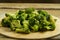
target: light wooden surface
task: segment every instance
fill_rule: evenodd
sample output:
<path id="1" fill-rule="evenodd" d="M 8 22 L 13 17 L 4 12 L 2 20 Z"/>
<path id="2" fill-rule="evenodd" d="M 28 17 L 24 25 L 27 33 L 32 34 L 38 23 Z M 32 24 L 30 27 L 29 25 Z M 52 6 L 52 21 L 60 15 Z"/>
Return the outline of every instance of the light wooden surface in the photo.
<path id="1" fill-rule="evenodd" d="M 43 4 L 39 3 L 41 4 L 37 3 L 32 3 L 34 4 L 30 3 L 32 4 L 28 3 L 0 3 L 0 8 L 4 8 L 4 7 L 7 8 L 5 7 L 14 8 L 24 8 L 22 7 L 27 8 L 28 7 L 41 8 L 58 8 L 59 9 L 60 8 L 60 4 Z M 16 40 L 18 39 L 14 39 L 3 37 L 5 36 L 0 35 L 0 40 Z M 57 12 L 60 11 L 60 10 L 56 10 L 58 11 L 56 12 L 58 13 L 52 14 L 60 18 L 60 12 Z M 60 37 L 60 36 L 58 36 L 53 38 L 51 39 L 59 39 Z M 9 8 L 8 12 L 10 10 Z M 1 9 L 1 10 L 2 10 L 3 9 Z M 5 10 L 6 9 L 4 9 L 4 10 Z M 57 16 L 57 14 L 58 14 L 58 15 Z"/>
<path id="2" fill-rule="evenodd" d="M 60 8 L 60 4 L 52 4 L 40 3 L 0 3 L 0 7 L 7 7 L 18 8 L 23 8 L 24 6 L 24 8 L 29 7 L 40 8 Z M 25 7 L 25 6 L 26 6 L 27 7 Z"/>

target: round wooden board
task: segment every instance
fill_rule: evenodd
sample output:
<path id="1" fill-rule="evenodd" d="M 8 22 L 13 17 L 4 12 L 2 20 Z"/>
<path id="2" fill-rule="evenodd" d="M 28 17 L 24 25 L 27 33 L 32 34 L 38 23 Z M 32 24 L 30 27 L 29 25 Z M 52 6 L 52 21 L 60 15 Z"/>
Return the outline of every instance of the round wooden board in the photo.
<path id="1" fill-rule="evenodd" d="M 4 35 L 10 37 L 17 38 L 30 39 L 38 39 L 51 37 L 56 35 L 60 34 L 60 19 L 56 17 L 52 16 L 56 19 L 57 19 L 56 24 L 56 29 L 53 31 L 48 31 L 43 33 L 39 32 L 38 32 L 27 34 L 16 33 L 12 31 L 8 28 L 4 27 L 0 27 L 0 33 Z"/>

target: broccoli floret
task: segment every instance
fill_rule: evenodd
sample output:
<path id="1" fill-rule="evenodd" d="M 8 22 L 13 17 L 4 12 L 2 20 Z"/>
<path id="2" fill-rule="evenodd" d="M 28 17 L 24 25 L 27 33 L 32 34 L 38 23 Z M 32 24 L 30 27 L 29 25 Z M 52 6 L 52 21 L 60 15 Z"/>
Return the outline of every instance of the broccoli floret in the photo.
<path id="1" fill-rule="evenodd" d="M 35 23 L 35 19 L 33 18 L 29 20 L 30 27 L 31 25 L 32 27 Z"/>
<path id="2" fill-rule="evenodd" d="M 20 15 L 25 12 L 21 10 L 19 10 L 18 13 L 18 15 Z"/>
<path id="3" fill-rule="evenodd" d="M 47 30 L 52 31 L 55 29 L 55 25 L 51 24 L 50 26 L 44 26 Z"/>
<path id="4" fill-rule="evenodd" d="M 50 15 L 47 15 L 46 18 L 47 21 L 50 21 L 50 17 L 51 19 Z"/>
<path id="5" fill-rule="evenodd" d="M 29 25 L 29 20 L 25 20 L 24 19 L 23 24 L 25 24 Z"/>
<path id="6" fill-rule="evenodd" d="M 25 8 L 25 13 L 29 14 L 33 12 L 34 11 L 36 10 L 33 8 L 27 8 L 26 10 Z"/>
<path id="7" fill-rule="evenodd" d="M 40 22 L 39 27 L 39 31 L 42 30 L 42 26 Z"/>
<path id="8" fill-rule="evenodd" d="M 32 31 L 36 32 L 34 31 L 38 31 L 39 26 L 37 25 L 39 25 L 39 21 L 35 19 L 30 19 L 29 21 L 30 29 L 32 29 Z"/>
<path id="9" fill-rule="evenodd" d="M 54 23 L 55 23 L 55 21 L 51 15 L 49 15 L 46 17 L 47 21 Z"/>
<path id="10" fill-rule="evenodd" d="M 20 20 L 12 20 L 11 24 L 11 28 L 10 26 L 11 30 L 15 30 L 17 28 L 22 28 L 21 23 L 20 25 Z"/>
<path id="11" fill-rule="evenodd" d="M 39 26 L 37 25 L 33 25 L 35 26 L 31 26 L 32 31 L 36 32 L 37 31 L 38 31 Z"/>
<path id="12" fill-rule="evenodd" d="M 44 27 L 41 29 L 48 30 L 54 30 L 55 28 L 55 22 L 53 18 L 51 17 L 53 16 L 48 16 L 48 17 L 47 21 L 46 19 L 41 21 L 42 23 L 40 24 Z"/>
<path id="13" fill-rule="evenodd" d="M 30 20 L 30 19 L 35 17 L 35 14 L 33 12 L 32 14 L 28 14 L 26 19 L 29 20 Z"/>
<path id="14" fill-rule="evenodd" d="M 24 11 L 20 10 L 16 13 L 17 20 L 18 18 L 19 20 L 21 16 L 24 15 Z"/>
<path id="15" fill-rule="evenodd" d="M 55 30 L 55 23 L 51 23 L 49 24 L 50 28 L 50 32 L 51 31 Z"/>
<path id="16" fill-rule="evenodd" d="M 41 14 L 41 10 L 36 11 L 40 14 Z"/>
<path id="17" fill-rule="evenodd" d="M 37 19 L 35 22 L 36 25 L 39 25 L 39 21 Z"/>
<path id="18" fill-rule="evenodd" d="M 23 27 L 25 30 L 29 29 L 29 21 L 25 20 L 23 22 Z"/>
<path id="19" fill-rule="evenodd" d="M 47 29 L 44 25 L 43 27 L 43 24 L 40 24 L 39 27 L 39 31 L 43 32 L 47 31 Z"/>
<path id="20" fill-rule="evenodd" d="M 10 19 L 9 21 L 10 18 L 8 17 L 4 17 L 6 18 L 3 18 L 1 23 L 3 27 L 10 27 L 11 23 Z"/>
<path id="21" fill-rule="evenodd" d="M 27 14 L 24 13 L 20 15 L 17 15 L 17 19 L 20 20 L 25 20 L 27 18 Z"/>
<path id="22" fill-rule="evenodd" d="M 41 23 L 43 26 L 46 26 L 50 24 L 51 23 L 46 20 L 42 20 Z"/>
<path id="23" fill-rule="evenodd" d="M 6 17 L 10 17 L 10 19 L 16 19 L 16 15 L 15 14 L 11 14 L 7 13 L 5 15 Z"/>
<path id="24" fill-rule="evenodd" d="M 34 19 L 37 19 L 39 21 L 40 20 L 44 20 L 45 17 L 42 15 L 38 15 L 34 17 L 36 18 Z"/>
<path id="25" fill-rule="evenodd" d="M 42 10 L 38 10 L 38 13 L 43 15 L 46 16 L 49 14 L 47 12 Z"/>
<path id="26" fill-rule="evenodd" d="M 26 20 L 23 21 L 23 26 L 22 24 L 23 28 L 21 29 L 16 29 L 16 32 L 28 33 L 30 33 L 29 24 L 30 23 Z"/>
<path id="27" fill-rule="evenodd" d="M 25 21 L 27 17 L 27 14 L 23 13 L 23 14 L 17 16 L 17 20 L 20 20 L 21 25 L 23 25 L 22 21 L 23 23 L 24 19 Z"/>

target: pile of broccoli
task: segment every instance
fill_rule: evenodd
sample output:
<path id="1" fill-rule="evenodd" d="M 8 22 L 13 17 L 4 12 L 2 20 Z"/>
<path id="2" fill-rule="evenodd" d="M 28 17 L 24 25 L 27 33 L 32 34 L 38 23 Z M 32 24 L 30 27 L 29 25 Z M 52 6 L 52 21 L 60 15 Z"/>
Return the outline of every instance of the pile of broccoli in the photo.
<path id="1" fill-rule="evenodd" d="M 54 18 L 45 11 L 43 10 L 37 10 L 33 8 L 26 8 L 28 9 L 20 10 L 18 12 L 10 14 L 8 13 L 5 14 L 5 18 L 3 18 L 1 24 L 3 25 L 1 26 L 8 27 L 13 31 L 20 33 L 25 33 L 36 32 L 40 32 L 49 31 L 53 31 L 55 28 L 55 19 L 52 19 Z"/>

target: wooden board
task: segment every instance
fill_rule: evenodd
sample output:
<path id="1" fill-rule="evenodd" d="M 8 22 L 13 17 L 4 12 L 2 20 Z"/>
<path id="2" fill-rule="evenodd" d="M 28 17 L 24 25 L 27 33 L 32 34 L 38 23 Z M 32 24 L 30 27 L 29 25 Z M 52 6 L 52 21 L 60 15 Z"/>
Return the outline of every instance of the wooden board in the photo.
<path id="1" fill-rule="evenodd" d="M 56 25 L 56 29 L 53 31 L 48 31 L 43 33 L 39 32 L 32 33 L 28 34 L 24 34 L 12 32 L 9 28 L 4 27 L 0 27 L 0 33 L 4 35 L 10 37 L 17 38 L 30 39 L 38 39 L 51 37 L 56 35 L 60 34 L 60 19 L 56 17 L 52 16 L 57 19 Z M 4 15 L 6 12 L 10 12 L 13 13 L 17 11 L 15 10 L 10 10 L 12 9 L 8 10 L 0 10 L 0 19 L 4 17 Z M 52 11 L 48 11 L 48 12 L 53 13 Z"/>

